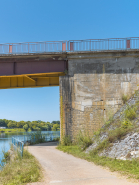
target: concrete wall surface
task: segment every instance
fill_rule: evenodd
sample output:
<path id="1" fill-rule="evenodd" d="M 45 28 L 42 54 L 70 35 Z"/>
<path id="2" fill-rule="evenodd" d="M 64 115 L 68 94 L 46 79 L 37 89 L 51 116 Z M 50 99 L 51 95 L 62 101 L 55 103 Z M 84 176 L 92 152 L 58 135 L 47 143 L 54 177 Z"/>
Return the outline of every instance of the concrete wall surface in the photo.
<path id="1" fill-rule="evenodd" d="M 109 52 L 102 52 L 85 53 L 68 54 L 68 75 L 60 77 L 60 97 L 62 97 L 63 108 L 62 111 L 63 117 L 61 118 L 63 126 L 62 128 L 64 134 L 74 137 L 80 130 L 83 131 L 87 130 L 91 134 L 99 128 L 104 124 L 104 120 L 108 118 L 110 114 L 113 114 L 123 105 L 122 98 L 123 95 L 127 95 L 131 96 L 138 88 L 139 80 L 139 51 L 113 51 Z"/>

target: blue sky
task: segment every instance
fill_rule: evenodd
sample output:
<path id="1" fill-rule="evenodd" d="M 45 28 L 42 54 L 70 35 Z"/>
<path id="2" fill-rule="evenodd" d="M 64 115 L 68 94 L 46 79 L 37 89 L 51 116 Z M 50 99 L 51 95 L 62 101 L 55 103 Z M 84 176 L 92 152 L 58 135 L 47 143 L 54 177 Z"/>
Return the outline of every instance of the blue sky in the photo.
<path id="1" fill-rule="evenodd" d="M 69 40 L 107 38 L 137 37 L 139 37 L 139 10 L 138 12 L 139 4 L 139 0 L 65 0 L 0 0 L 0 43 L 31 42 L 61 40 Z M 0 118 L 10 119 L 19 121 L 20 120 L 39 120 L 48 121 L 59 120 L 59 87 L 46 87 L 42 88 L 13 89 L 9 90 L 0 90 Z"/>

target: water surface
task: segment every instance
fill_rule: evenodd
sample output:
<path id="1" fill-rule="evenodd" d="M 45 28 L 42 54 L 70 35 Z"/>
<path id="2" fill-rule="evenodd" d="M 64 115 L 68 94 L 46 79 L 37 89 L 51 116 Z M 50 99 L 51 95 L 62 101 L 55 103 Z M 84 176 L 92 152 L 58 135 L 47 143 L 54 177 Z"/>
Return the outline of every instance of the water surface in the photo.
<path id="1" fill-rule="evenodd" d="M 24 135 L 30 134 L 34 132 L 27 132 L 29 133 L 24 132 L 20 132 L 12 133 L 14 132 L 10 133 L 10 132 L 8 133 L 0 133 L 0 163 L 1 165 L 1 161 L 3 157 L 3 152 L 7 152 L 10 148 L 10 146 L 12 142 L 12 137 L 16 138 L 22 141 L 24 141 Z M 56 132 L 50 131 L 42 131 L 41 133 L 46 135 L 47 137 L 47 141 L 51 140 L 50 139 L 51 134 L 58 135 L 55 137 L 58 137 L 60 133 L 59 131 L 54 131 Z"/>

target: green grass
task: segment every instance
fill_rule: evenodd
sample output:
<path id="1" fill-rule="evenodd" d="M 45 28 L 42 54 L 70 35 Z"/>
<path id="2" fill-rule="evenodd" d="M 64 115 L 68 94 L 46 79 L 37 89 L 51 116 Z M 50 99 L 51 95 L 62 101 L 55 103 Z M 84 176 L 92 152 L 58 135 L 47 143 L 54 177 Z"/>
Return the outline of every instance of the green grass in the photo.
<path id="1" fill-rule="evenodd" d="M 1 172 L 0 170 L 0 185 L 20 185 L 25 184 L 31 182 L 36 182 L 40 180 L 41 176 L 42 169 L 41 168 L 37 160 L 26 150 L 24 150 L 23 157 L 22 159 L 20 156 L 21 155 L 16 155 L 15 159 L 11 162 L 8 162 L 5 166 Z"/>
<path id="2" fill-rule="evenodd" d="M 112 171 L 117 171 L 124 175 L 126 175 L 130 178 L 132 178 L 139 179 L 139 159 L 133 160 L 130 161 L 130 160 L 123 161 L 123 160 L 114 159 L 106 157 L 101 157 L 96 154 L 95 154 L 92 152 L 91 152 L 88 154 L 87 154 L 83 151 L 82 150 L 79 146 L 75 145 L 73 146 L 58 146 L 57 149 L 58 149 L 69 154 L 72 154 L 73 156 L 81 158 L 87 160 L 87 161 L 95 163 L 96 165 L 100 165 L 106 167 L 107 167 Z"/>

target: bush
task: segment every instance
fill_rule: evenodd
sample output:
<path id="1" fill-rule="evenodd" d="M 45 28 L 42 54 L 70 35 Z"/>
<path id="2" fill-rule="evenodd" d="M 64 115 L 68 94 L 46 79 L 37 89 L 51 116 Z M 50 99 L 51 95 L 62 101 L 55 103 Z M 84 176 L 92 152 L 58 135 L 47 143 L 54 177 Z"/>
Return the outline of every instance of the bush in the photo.
<path id="1" fill-rule="evenodd" d="M 80 131 L 77 135 L 75 139 L 75 143 L 80 146 L 82 150 L 84 150 L 88 147 L 93 143 L 92 138 L 89 134 L 88 132 L 82 132 Z"/>
<path id="2" fill-rule="evenodd" d="M 109 133 L 108 138 L 109 142 L 111 143 L 118 139 L 119 139 L 125 134 L 126 130 L 122 128 L 116 128 L 115 130 Z"/>
<path id="3" fill-rule="evenodd" d="M 109 142 L 108 139 L 106 139 L 100 143 L 99 144 L 94 150 L 90 151 L 91 156 L 92 155 L 95 155 L 99 153 L 99 152 L 103 150 L 109 146 Z"/>
<path id="4" fill-rule="evenodd" d="M 72 140 L 70 136 L 64 136 L 59 143 L 59 145 L 64 146 L 71 146 L 72 144 Z"/>
<path id="5" fill-rule="evenodd" d="M 54 138 L 53 141 L 60 141 L 60 138 L 58 137 L 56 138 Z"/>
<path id="6" fill-rule="evenodd" d="M 35 144 L 36 142 L 36 144 L 39 143 L 44 143 L 45 141 L 45 136 L 41 134 L 41 131 L 37 131 L 33 133 L 31 133 L 31 144 Z"/>
<path id="7" fill-rule="evenodd" d="M 136 113 L 137 107 L 135 106 L 129 106 L 129 104 L 124 112 L 124 116 L 126 120 L 127 117 L 127 119 L 132 120 L 135 118 L 136 118 Z"/>
<path id="8" fill-rule="evenodd" d="M 98 130 L 93 133 L 96 137 L 100 136 L 101 130 L 100 129 Z"/>
<path id="9" fill-rule="evenodd" d="M 3 158 L 1 162 L 3 163 L 1 164 L 4 164 L 10 161 L 10 153 L 8 152 L 4 152 L 3 150 Z"/>
<path id="10" fill-rule="evenodd" d="M 126 127 L 128 128 L 119 127 L 121 128 L 117 128 L 109 133 L 108 138 L 109 142 L 111 143 L 116 140 L 118 140 L 122 138 L 124 136 L 130 131 L 132 130 L 132 127 Z"/>
<path id="11" fill-rule="evenodd" d="M 122 96 L 122 100 L 124 104 L 127 102 L 128 98 L 128 96 L 124 94 Z"/>
<path id="12" fill-rule="evenodd" d="M 127 129 L 128 127 L 132 127 L 134 125 L 129 121 L 131 120 L 125 119 L 124 119 L 121 124 L 121 128 Z"/>

